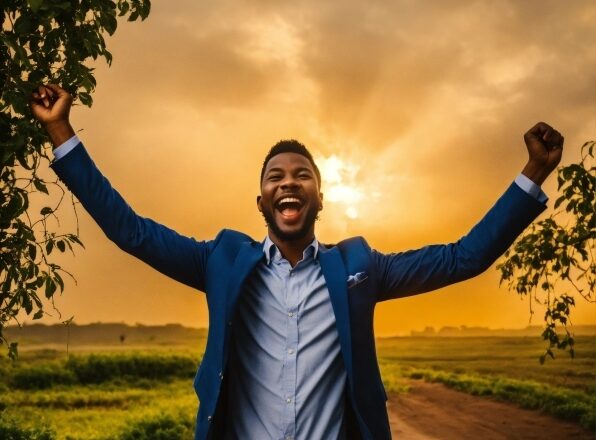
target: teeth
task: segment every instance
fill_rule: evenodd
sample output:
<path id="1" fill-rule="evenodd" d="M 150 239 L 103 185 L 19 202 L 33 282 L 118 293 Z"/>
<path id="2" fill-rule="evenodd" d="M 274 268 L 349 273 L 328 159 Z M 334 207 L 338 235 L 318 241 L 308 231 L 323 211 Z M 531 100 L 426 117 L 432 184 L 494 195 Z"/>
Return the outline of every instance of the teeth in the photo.
<path id="1" fill-rule="evenodd" d="M 282 199 L 277 203 L 280 205 L 286 203 L 300 203 L 300 200 L 296 198 L 288 197 Z"/>

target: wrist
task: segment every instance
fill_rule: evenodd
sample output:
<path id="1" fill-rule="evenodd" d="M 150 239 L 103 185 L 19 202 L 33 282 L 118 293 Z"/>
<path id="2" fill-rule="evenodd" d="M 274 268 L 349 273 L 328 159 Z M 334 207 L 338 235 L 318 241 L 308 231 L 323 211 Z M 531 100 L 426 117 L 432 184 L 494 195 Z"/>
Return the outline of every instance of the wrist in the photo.
<path id="1" fill-rule="evenodd" d="M 44 127 L 53 145 L 53 149 L 59 146 L 75 135 L 74 129 L 73 129 L 68 120 L 61 120 L 57 121 L 50 122 L 44 125 Z"/>
<path id="2" fill-rule="evenodd" d="M 549 173 L 549 171 L 545 169 L 544 165 L 537 164 L 531 161 L 529 161 L 526 165 L 522 171 L 522 173 L 540 187 L 545 180 Z"/>

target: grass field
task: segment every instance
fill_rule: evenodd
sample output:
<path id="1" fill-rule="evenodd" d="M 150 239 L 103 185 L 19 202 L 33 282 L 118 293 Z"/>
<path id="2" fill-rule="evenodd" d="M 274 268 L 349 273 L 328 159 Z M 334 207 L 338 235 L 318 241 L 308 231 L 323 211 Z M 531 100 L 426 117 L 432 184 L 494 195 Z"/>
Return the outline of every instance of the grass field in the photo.
<path id="1" fill-rule="evenodd" d="M 184 343 L 157 344 L 145 343 L 109 345 L 84 344 L 70 347 L 70 361 L 66 359 L 65 347 L 28 345 L 22 346 L 19 361 L 13 365 L 6 359 L 0 361 L 0 439 L 4 430 L 17 429 L 31 432 L 15 438 L 81 440 L 120 440 L 137 439 L 170 440 L 191 438 L 197 400 L 192 387 L 192 378 L 200 360 L 205 340 L 201 339 L 191 345 Z M 534 338 L 423 338 L 402 337 L 377 340 L 377 349 L 384 382 L 389 392 L 407 392 L 409 380 L 413 378 L 440 382 L 469 393 L 511 401 L 528 408 L 539 409 L 593 428 L 596 385 L 596 340 L 590 337 L 578 337 L 576 359 L 572 360 L 565 356 L 540 366 L 538 360 L 543 348 L 541 341 Z"/>

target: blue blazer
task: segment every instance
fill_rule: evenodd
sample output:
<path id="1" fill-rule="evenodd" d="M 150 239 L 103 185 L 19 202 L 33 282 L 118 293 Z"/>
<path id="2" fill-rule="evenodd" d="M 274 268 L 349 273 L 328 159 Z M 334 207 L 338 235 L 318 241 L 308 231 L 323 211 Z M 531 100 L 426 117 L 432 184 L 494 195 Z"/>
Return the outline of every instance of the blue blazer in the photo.
<path id="1" fill-rule="evenodd" d="M 391 439 L 385 402 L 387 398 L 380 375 L 376 357 L 373 321 L 375 305 L 381 301 L 422 293 L 473 277 L 487 269 L 512 243 L 517 237 L 546 207 L 513 183 L 482 219 L 469 233 L 456 242 L 444 245 L 433 245 L 405 252 L 384 254 L 372 249 L 362 237 L 351 238 L 334 245 L 321 245 L 319 260 L 331 299 L 348 380 L 346 386 L 347 413 L 350 438 Z M 139 258 L 166 275 L 206 293 L 210 322 L 206 351 L 194 382 L 195 389 L 200 401 L 195 439 L 219 439 L 225 423 L 226 369 L 237 301 L 244 282 L 259 261 L 263 258 L 262 243 L 242 233 L 230 230 L 222 230 L 213 241 L 196 241 L 135 213 L 96 167 L 83 146 L 79 145 L 52 166 L 58 176 L 75 195 L 109 238 L 125 251 Z"/>

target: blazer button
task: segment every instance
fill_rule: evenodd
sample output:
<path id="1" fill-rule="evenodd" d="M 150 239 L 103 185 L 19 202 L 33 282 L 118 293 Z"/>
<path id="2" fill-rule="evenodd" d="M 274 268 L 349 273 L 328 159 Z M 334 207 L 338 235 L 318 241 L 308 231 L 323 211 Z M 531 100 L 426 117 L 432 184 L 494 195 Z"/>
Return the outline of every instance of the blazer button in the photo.
<path id="1" fill-rule="evenodd" d="M 207 419 L 209 422 L 212 421 L 212 416 L 208 416 Z"/>
<path id="2" fill-rule="evenodd" d="M 224 377 L 222 372 L 220 370 L 219 374 L 219 378 L 222 380 L 223 380 L 223 376 Z"/>

